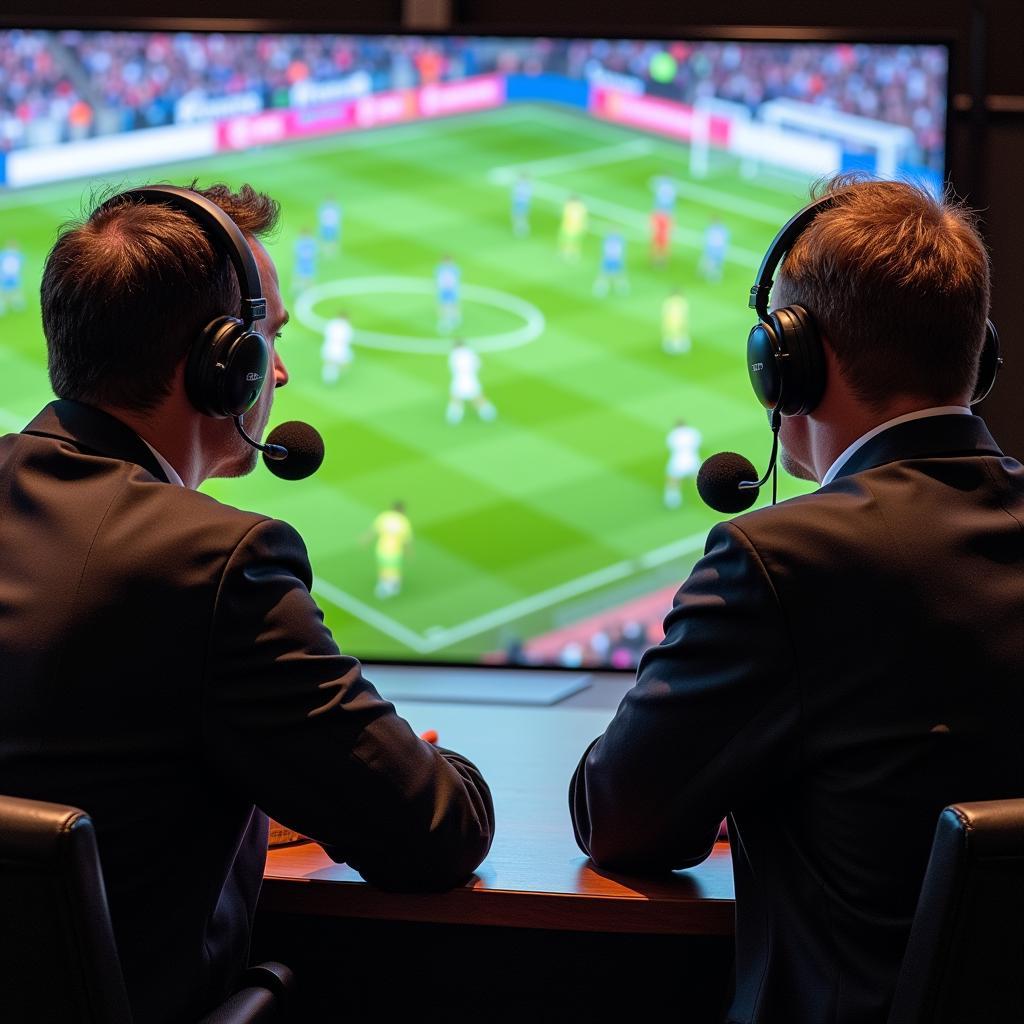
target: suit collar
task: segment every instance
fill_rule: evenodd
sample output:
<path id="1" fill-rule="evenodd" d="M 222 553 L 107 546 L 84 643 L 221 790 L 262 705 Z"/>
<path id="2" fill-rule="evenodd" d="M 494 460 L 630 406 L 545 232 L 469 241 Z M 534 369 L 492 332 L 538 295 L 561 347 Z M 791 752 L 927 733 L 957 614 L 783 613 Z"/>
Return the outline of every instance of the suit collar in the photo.
<path id="1" fill-rule="evenodd" d="M 160 481 L 170 482 L 152 451 L 132 429 L 116 418 L 96 408 L 76 401 L 59 399 L 46 406 L 24 429 L 22 433 L 65 441 L 84 453 L 111 458 L 139 465 Z"/>
<path id="2" fill-rule="evenodd" d="M 1003 454 L 989 432 L 983 420 L 978 417 L 954 414 L 929 417 L 899 424 L 878 434 L 853 453 L 837 474 L 836 479 L 896 461 L 922 458 L 988 455 L 999 456 Z"/>

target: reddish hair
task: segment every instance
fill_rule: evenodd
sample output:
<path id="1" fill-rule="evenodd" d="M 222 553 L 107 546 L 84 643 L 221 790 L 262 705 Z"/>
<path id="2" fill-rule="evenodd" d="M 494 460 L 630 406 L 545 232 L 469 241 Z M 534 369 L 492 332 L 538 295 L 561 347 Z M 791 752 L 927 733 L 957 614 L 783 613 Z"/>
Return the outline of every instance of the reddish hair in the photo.
<path id="1" fill-rule="evenodd" d="M 814 189 L 815 197 L 832 196 L 835 204 L 821 212 L 798 238 L 781 265 L 773 299 L 776 305 L 798 303 L 811 311 L 847 380 L 861 399 L 878 406 L 894 395 L 914 395 L 942 404 L 973 390 L 989 307 L 990 285 L 988 254 L 975 226 L 973 214 L 958 202 L 936 198 L 920 187 L 905 182 L 867 180 L 855 175 L 839 175 Z"/>

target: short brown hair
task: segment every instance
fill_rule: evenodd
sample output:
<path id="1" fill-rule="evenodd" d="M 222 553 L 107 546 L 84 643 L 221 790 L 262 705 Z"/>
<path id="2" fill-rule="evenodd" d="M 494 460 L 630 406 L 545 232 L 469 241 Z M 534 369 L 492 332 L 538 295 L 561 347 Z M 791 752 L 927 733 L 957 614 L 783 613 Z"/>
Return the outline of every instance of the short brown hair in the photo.
<path id="1" fill-rule="evenodd" d="M 237 315 L 241 303 L 238 282 L 227 255 L 213 246 L 201 227 L 186 214 L 171 208 L 102 195 L 93 197 L 93 210 L 85 220 L 64 225 L 46 261 L 41 288 L 41 302 L 51 384 L 58 397 L 137 410 L 150 409 L 169 393 L 174 372 L 205 325 L 220 315 Z M 200 190 L 193 181 L 190 189 L 220 205 L 247 237 L 263 237 L 275 227 L 280 209 L 275 201 L 244 184 L 236 193 L 222 183 Z"/>
<path id="2" fill-rule="evenodd" d="M 872 180 L 856 175 L 839 175 L 814 188 L 814 196 L 833 196 L 834 205 L 820 213 L 799 237 L 781 264 L 774 300 L 777 305 L 797 303 L 809 309 L 834 352 L 842 372 L 860 398 L 877 406 L 896 394 L 908 394 L 943 403 L 974 387 L 989 305 L 990 287 L 988 256 L 969 209 L 950 199 L 937 199 L 923 189 L 905 182 Z"/>

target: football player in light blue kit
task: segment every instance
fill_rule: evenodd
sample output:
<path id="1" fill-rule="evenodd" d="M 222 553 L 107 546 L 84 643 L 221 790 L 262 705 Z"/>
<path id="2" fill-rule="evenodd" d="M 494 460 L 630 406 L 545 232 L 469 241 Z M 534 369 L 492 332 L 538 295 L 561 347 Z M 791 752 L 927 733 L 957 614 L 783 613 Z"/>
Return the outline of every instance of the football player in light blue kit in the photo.
<path id="1" fill-rule="evenodd" d="M 450 255 L 445 255 L 435 270 L 435 282 L 438 310 L 438 331 L 446 334 L 456 329 L 461 324 L 460 293 L 461 271 Z"/>
<path id="2" fill-rule="evenodd" d="M 724 263 L 729 241 L 729 231 L 719 218 L 714 216 L 705 231 L 703 242 L 703 252 L 700 264 L 700 272 L 705 279 L 711 282 L 719 282 L 722 278 Z"/>
<path id="3" fill-rule="evenodd" d="M 532 195 L 532 183 L 528 175 L 520 174 L 513 185 L 512 194 L 512 205 L 511 209 L 513 232 L 517 237 L 525 237 L 530 233 L 529 214 Z"/>
<path id="4" fill-rule="evenodd" d="M 341 240 L 342 212 L 340 205 L 333 196 L 328 196 L 320 206 L 318 212 L 318 224 L 320 241 L 327 254 L 333 256 L 339 249 Z"/>
<path id="5" fill-rule="evenodd" d="M 678 192 L 678 186 L 672 178 L 663 175 L 655 178 L 653 182 L 654 198 L 654 209 L 670 214 L 674 214 L 675 210 Z"/>
<path id="6" fill-rule="evenodd" d="M 600 271 L 593 287 L 594 295 L 601 297 L 606 296 L 611 288 L 624 292 L 628 290 L 628 284 L 625 273 L 625 242 L 623 237 L 618 231 L 612 231 L 603 239 Z"/>
<path id="7" fill-rule="evenodd" d="M 5 248 L 0 251 L 0 316 L 9 310 L 16 311 L 24 307 L 24 297 L 22 281 L 24 258 L 22 252 L 14 240 L 8 242 Z"/>
<path id="8" fill-rule="evenodd" d="M 296 242 L 294 251 L 295 259 L 293 279 L 293 291 L 298 294 L 309 288 L 313 283 L 315 278 L 317 247 L 316 242 L 308 229 L 303 229 Z"/>

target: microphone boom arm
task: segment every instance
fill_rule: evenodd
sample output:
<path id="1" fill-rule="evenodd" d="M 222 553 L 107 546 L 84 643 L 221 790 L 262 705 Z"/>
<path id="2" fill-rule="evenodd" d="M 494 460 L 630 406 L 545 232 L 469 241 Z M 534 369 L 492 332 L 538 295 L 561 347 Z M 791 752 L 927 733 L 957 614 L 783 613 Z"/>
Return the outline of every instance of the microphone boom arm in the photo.
<path id="1" fill-rule="evenodd" d="M 237 415 L 234 419 L 234 423 L 239 434 L 250 446 L 264 453 L 265 457 L 274 461 L 282 461 L 288 458 L 288 449 L 283 446 L 274 444 L 262 444 L 256 441 L 247 434 L 243 426 L 241 417 Z"/>
<path id="2" fill-rule="evenodd" d="M 762 478 L 758 482 L 748 481 L 742 481 L 737 484 L 739 490 L 752 490 L 757 491 L 771 476 L 772 480 L 772 505 L 777 503 L 777 459 L 782 415 L 777 407 L 770 411 L 770 424 L 773 434 L 773 443 L 767 470 Z"/>

